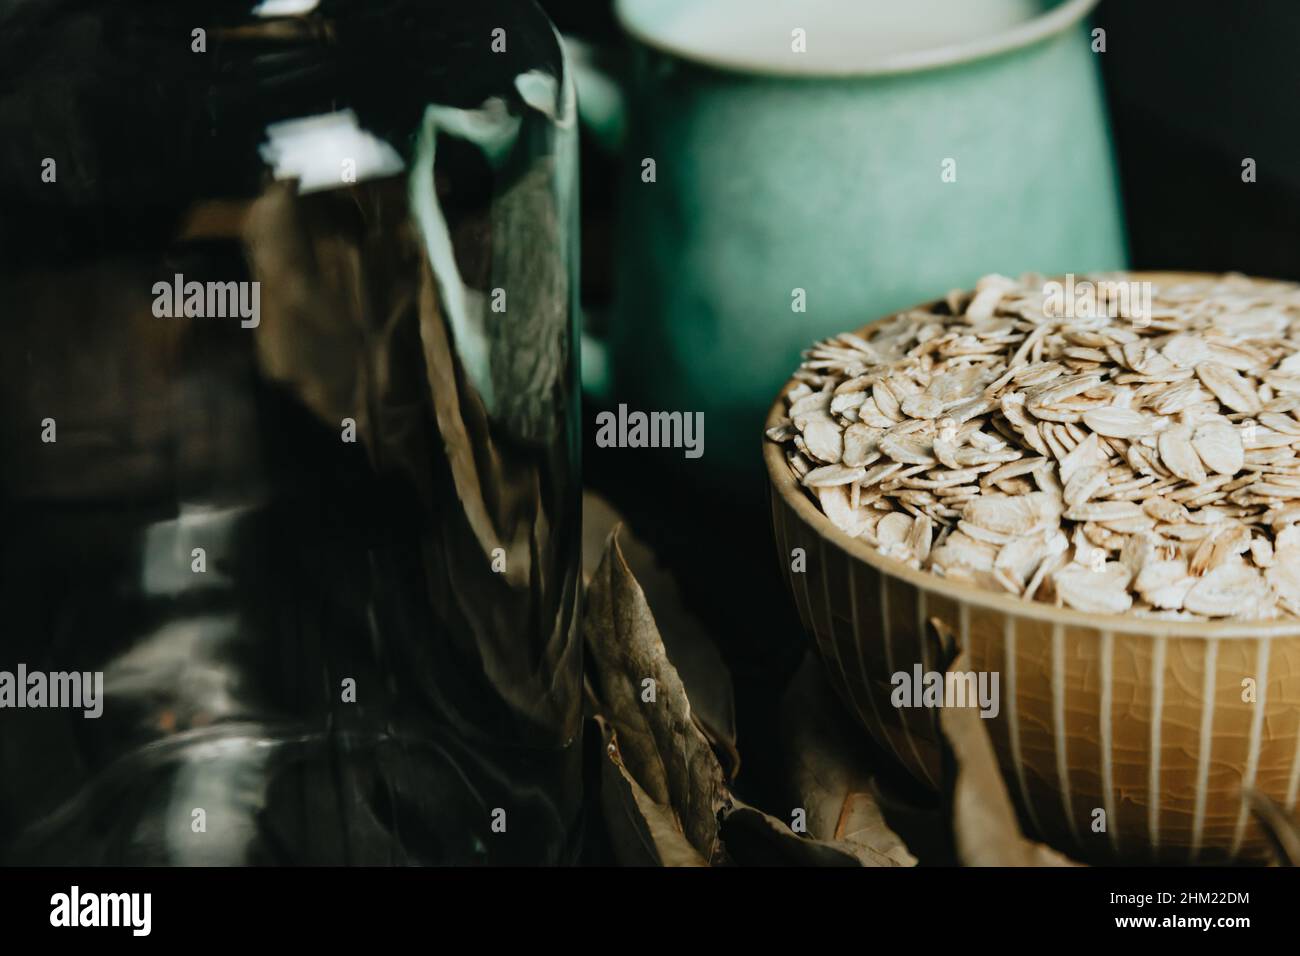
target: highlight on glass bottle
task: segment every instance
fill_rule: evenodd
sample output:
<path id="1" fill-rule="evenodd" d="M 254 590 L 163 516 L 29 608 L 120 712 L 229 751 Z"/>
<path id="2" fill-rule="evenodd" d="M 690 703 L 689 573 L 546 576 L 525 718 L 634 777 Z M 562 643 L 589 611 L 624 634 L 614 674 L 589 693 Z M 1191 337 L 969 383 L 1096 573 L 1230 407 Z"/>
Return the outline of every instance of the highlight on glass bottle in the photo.
<path id="1" fill-rule="evenodd" d="M 579 456 L 576 348 L 576 132 L 573 87 L 554 30 L 530 2 L 368 2 L 265 0 L 248 14 L 209 0 L 198 4 L 99 5 L 69 13 L 61 3 L 23 4 L 0 13 L 0 139 L 34 148 L 0 150 L 0 408 L 0 606 L 0 862 L 71 864 L 427 864 L 572 862 L 580 803 Z M 59 83 L 46 82 L 40 64 L 60 63 Z"/>

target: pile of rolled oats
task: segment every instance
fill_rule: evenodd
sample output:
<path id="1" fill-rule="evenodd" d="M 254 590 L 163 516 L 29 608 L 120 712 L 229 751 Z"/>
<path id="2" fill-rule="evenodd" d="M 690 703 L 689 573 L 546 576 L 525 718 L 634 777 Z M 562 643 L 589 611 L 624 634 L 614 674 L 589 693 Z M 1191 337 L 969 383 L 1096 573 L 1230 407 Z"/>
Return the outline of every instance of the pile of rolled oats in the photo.
<path id="1" fill-rule="evenodd" d="M 841 334 L 808 350 L 788 396 L 788 417 L 768 430 L 769 439 L 788 444 L 788 466 L 831 521 L 886 555 L 935 574 L 1023 597 L 1085 610 L 1183 619 L 1300 617 L 1300 286 L 1228 276 L 1151 285 L 1137 275 L 1090 276 L 1062 297 L 1060 284 L 1027 275 L 1018 282 L 994 275 L 930 308 L 905 312 L 872 327 L 867 336 Z"/>

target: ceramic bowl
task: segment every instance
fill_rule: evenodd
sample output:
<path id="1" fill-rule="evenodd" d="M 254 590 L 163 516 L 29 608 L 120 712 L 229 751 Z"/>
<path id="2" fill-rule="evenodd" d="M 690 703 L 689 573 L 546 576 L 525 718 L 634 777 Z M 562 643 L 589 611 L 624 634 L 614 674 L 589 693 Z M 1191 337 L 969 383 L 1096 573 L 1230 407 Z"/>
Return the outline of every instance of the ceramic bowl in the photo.
<path id="1" fill-rule="evenodd" d="M 783 446 L 764 440 L 776 544 L 798 611 L 839 694 L 873 739 L 924 785 L 936 787 L 940 772 L 936 709 L 895 707 L 891 701 L 894 673 L 935 670 L 933 642 L 921 639 L 933 619 L 966 650 L 969 669 L 999 675 L 999 710 L 985 722 L 1025 829 L 1080 859 L 1133 862 L 1218 863 L 1267 859 L 1268 840 L 1242 799 L 1247 788 L 1266 794 L 1294 814 L 1300 782 L 1300 621 L 1187 622 L 1085 613 L 988 591 L 910 568 L 835 527 L 799 486 L 785 462 Z M 784 417 L 790 381 L 769 411 L 768 426 Z M 803 548 L 804 571 L 791 555 Z"/>

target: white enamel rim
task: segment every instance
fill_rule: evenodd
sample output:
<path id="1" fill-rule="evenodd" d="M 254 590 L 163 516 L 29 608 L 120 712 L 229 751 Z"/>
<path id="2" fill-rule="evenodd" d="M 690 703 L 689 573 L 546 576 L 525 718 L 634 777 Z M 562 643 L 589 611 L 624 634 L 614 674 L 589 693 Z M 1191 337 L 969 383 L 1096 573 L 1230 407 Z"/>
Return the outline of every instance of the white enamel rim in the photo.
<path id="1" fill-rule="evenodd" d="M 824 515 L 796 482 L 785 460 L 784 446 L 763 437 L 763 455 L 772 489 L 809 528 L 850 556 L 884 574 L 904 582 L 928 594 L 934 594 L 1005 615 L 1033 619 L 1051 625 L 1064 625 L 1092 631 L 1108 631 L 1154 637 L 1210 639 L 1243 639 L 1300 637 L 1300 619 L 1217 622 L 1192 622 L 1145 618 L 1134 615 L 1094 614 L 1004 595 L 914 569 L 902 562 L 883 556 L 865 542 L 847 535 Z M 765 428 L 770 428 L 786 416 L 785 394 L 799 383 L 792 378 L 780 391 L 767 416 Z M 1185 272 L 1130 272 L 1132 276 L 1158 281 L 1212 278 L 1210 274 Z M 874 323 L 857 330 L 857 334 L 870 336 Z M 911 308 L 922 308 L 932 305 L 931 301 Z"/>
<path id="2" fill-rule="evenodd" d="M 895 54 L 853 66 L 838 68 L 795 67 L 790 60 L 763 59 L 723 52 L 709 54 L 664 40 L 646 20 L 654 13 L 654 0 L 615 0 L 615 14 L 624 31 L 644 45 L 687 61 L 731 72 L 789 77 L 824 78 L 871 77 L 939 69 L 994 56 L 1031 46 L 1066 30 L 1082 20 L 1101 0 L 1064 0 L 1047 10 L 996 34 L 960 43 Z"/>

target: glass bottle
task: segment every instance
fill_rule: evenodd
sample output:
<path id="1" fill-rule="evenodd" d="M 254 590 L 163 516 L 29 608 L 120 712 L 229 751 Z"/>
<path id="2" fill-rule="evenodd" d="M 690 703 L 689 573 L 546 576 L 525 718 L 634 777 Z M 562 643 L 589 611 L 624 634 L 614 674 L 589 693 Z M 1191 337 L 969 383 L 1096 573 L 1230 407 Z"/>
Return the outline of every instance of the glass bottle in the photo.
<path id="1" fill-rule="evenodd" d="M 22 703 L 0 697 L 0 864 L 394 864 L 565 863 L 575 858 L 580 805 L 579 456 L 576 336 L 576 136 L 573 92 L 557 36 L 534 4 L 512 0 L 300 0 L 0 4 L 0 674 L 26 674 Z"/>

